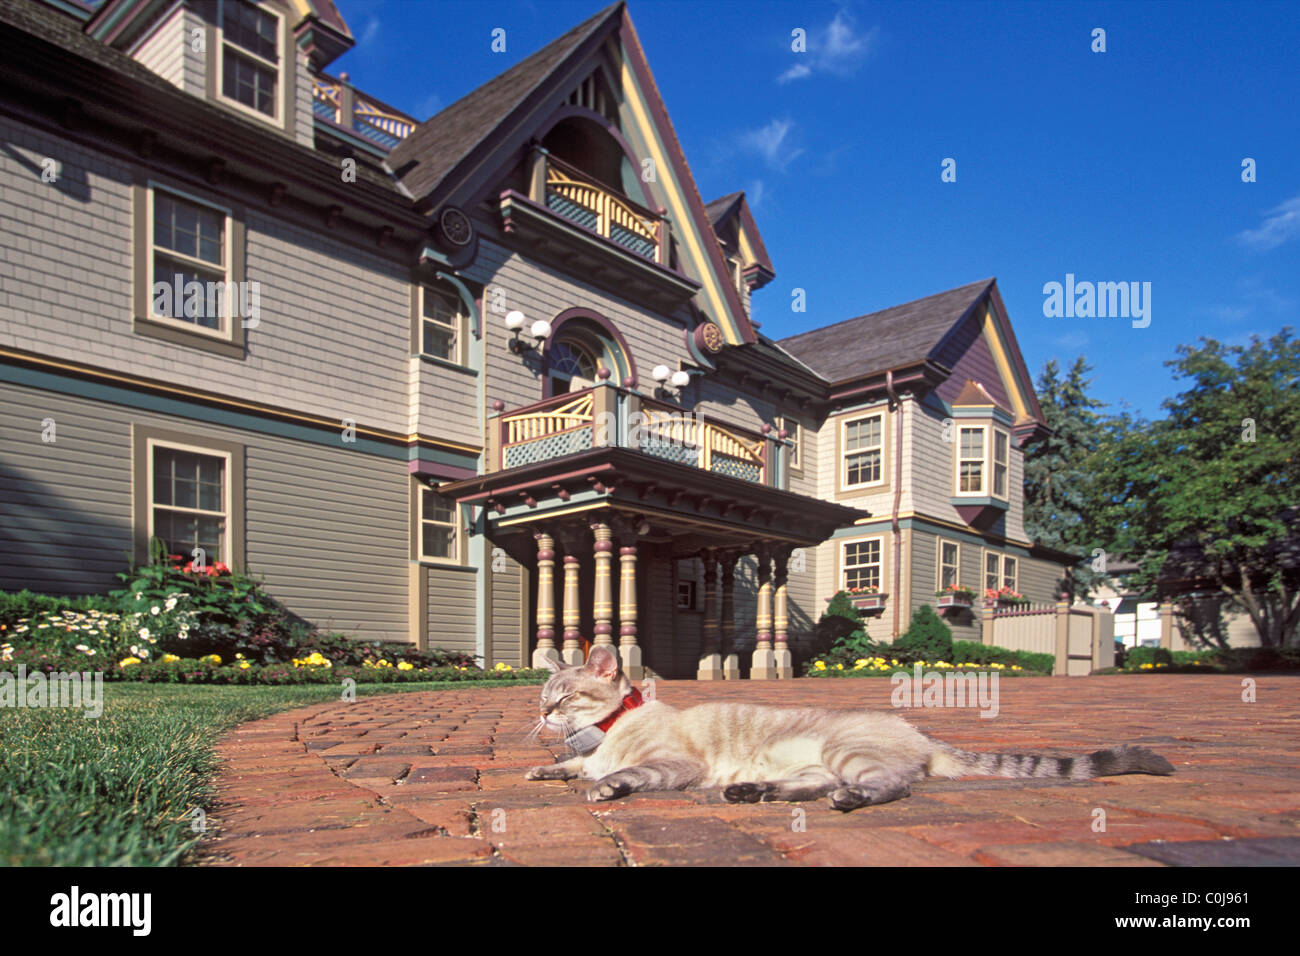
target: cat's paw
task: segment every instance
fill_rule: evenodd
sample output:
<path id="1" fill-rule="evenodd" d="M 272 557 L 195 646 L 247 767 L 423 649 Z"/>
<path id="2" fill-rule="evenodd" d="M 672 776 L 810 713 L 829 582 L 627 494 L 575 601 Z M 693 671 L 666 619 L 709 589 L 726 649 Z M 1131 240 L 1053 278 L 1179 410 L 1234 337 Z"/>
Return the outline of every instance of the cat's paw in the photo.
<path id="1" fill-rule="evenodd" d="M 616 799 L 627 795 L 633 791 L 632 781 L 626 778 L 619 778 L 615 776 L 610 776 L 599 781 L 587 791 L 586 797 L 589 802 L 598 802 Z"/>
<path id="2" fill-rule="evenodd" d="M 724 789 L 723 794 L 725 801 L 733 803 L 751 803 L 763 801 L 775 788 L 771 783 L 744 782 L 730 785 Z"/>
<path id="3" fill-rule="evenodd" d="M 532 780 L 568 780 L 577 775 L 563 769 L 558 765 L 544 765 L 531 768 L 525 775 L 525 779 Z"/>

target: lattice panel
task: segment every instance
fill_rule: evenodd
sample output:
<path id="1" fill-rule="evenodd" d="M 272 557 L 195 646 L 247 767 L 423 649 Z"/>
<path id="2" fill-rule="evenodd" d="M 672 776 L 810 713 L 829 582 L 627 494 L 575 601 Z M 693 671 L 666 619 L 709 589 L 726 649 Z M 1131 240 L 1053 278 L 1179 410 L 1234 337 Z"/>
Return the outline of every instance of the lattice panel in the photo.
<path id="1" fill-rule="evenodd" d="M 572 454 L 593 448 L 592 427 L 585 427 L 531 441 L 506 447 L 504 451 L 504 467 L 511 468 Z"/>
<path id="2" fill-rule="evenodd" d="M 667 460 L 697 467 L 699 462 L 699 449 L 691 447 L 680 442 L 674 442 L 651 438 L 646 438 L 640 445 L 640 450 L 645 454 Z"/>
<path id="3" fill-rule="evenodd" d="M 547 192 L 547 207 L 563 217 L 593 230 L 597 227 L 598 217 L 596 213 L 582 206 L 555 192 Z"/>
<path id="4" fill-rule="evenodd" d="M 641 256 L 645 258 L 654 260 L 656 251 L 656 245 L 633 232 L 613 223 L 610 229 L 610 239 Z"/>
<path id="5" fill-rule="evenodd" d="M 762 475 L 761 467 L 751 462 L 714 452 L 711 458 L 711 471 L 731 477 L 757 483 L 761 481 Z"/>

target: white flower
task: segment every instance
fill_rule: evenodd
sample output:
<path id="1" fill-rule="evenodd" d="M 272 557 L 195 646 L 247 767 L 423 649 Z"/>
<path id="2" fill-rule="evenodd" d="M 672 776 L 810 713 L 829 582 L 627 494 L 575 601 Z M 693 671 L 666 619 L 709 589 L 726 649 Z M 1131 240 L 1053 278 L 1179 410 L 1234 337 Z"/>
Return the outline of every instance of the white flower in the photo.
<path id="1" fill-rule="evenodd" d="M 75 649 L 84 653 L 88 653 L 91 649 L 86 645 L 80 644 L 75 646 Z"/>
<path id="2" fill-rule="evenodd" d="M 135 599 L 138 601 L 143 600 L 144 596 L 142 592 L 137 592 L 136 597 Z"/>
<path id="3" fill-rule="evenodd" d="M 155 605 L 151 608 L 150 615 L 156 616 L 160 613 L 161 609 L 160 607 Z"/>
<path id="4" fill-rule="evenodd" d="M 138 652 L 138 656 L 143 659 L 147 659 L 151 653 L 146 647 Z"/>
<path id="5" fill-rule="evenodd" d="M 178 602 L 177 597 L 174 595 L 167 599 L 164 606 L 166 611 L 170 612 L 175 608 Z"/>
<path id="6" fill-rule="evenodd" d="M 138 632 L 140 638 L 147 640 L 151 637 L 148 628 L 141 627 Z"/>
<path id="7" fill-rule="evenodd" d="M 181 640 L 187 639 L 189 631 L 187 626 L 182 626 L 179 630 L 178 635 Z"/>

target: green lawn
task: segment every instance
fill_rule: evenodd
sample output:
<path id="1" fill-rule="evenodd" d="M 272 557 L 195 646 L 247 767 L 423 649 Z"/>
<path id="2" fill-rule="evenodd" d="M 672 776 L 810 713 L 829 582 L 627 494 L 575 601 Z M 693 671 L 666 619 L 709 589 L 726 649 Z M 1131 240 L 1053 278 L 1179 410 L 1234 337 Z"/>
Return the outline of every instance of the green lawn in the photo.
<path id="1" fill-rule="evenodd" d="M 105 683 L 103 716 L 87 720 L 78 709 L 2 708 L 0 716 L 0 865 L 150 866 L 183 864 L 199 837 L 191 830 L 192 810 L 207 807 L 217 761 L 212 748 L 221 735 L 236 724 L 295 707 L 339 699 L 339 688 L 328 685 L 272 687 Z M 357 685 L 357 695 L 516 684 L 470 682 Z"/>

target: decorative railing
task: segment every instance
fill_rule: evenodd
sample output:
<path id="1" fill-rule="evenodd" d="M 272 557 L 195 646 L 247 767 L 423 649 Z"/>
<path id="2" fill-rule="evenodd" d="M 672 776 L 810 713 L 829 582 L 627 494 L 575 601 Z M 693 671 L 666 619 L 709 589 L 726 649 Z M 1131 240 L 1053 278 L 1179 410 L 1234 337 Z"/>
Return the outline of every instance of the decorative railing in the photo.
<path id="1" fill-rule="evenodd" d="M 418 124 L 415 120 L 356 90 L 348 84 L 346 74 L 339 80 L 323 74 L 313 75 L 313 109 L 316 114 L 345 129 L 356 132 L 386 149 L 391 149 L 408 136 Z"/>
<path id="2" fill-rule="evenodd" d="M 512 468 L 579 452 L 598 446 L 632 447 L 647 455 L 759 484 L 773 483 L 772 454 L 784 445 L 776 439 L 710 421 L 686 409 L 649 399 L 615 386 L 602 384 L 579 392 L 561 395 L 526 407 L 502 412 L 496 416 L 495 440 L 500 453 L 493 456 L 493 467 Z"/>
<path id="3" fill-rule="evenodd" d="M 501 462 L 505 469 L 557 457 L 592 448 L 594 444 L 594 396 L 591 390 L 561 396 L 500 416 Z"/>
<path id="4" fill-rule="evenodd" d="M 651 261 L 662 263 L 662 220 L 656 215 L 614 192 L 608 187 L 571 166 L 548 155 L 545 160 L 545 197 L 547 207 L 557 214 L 590 230 Z"/>

